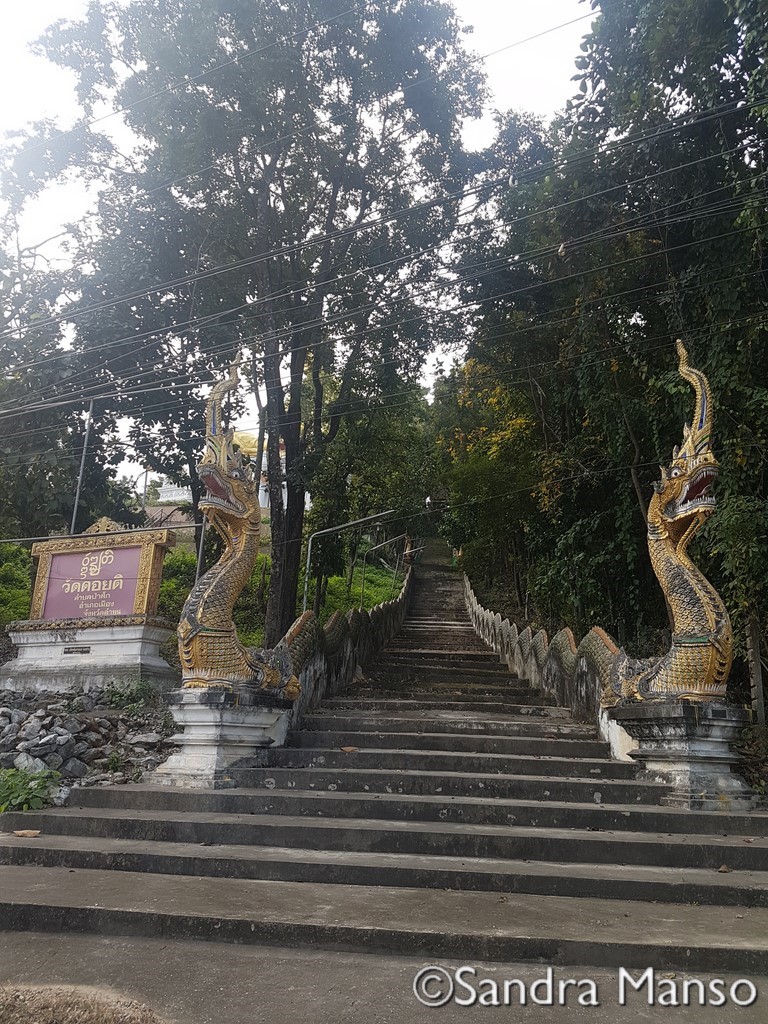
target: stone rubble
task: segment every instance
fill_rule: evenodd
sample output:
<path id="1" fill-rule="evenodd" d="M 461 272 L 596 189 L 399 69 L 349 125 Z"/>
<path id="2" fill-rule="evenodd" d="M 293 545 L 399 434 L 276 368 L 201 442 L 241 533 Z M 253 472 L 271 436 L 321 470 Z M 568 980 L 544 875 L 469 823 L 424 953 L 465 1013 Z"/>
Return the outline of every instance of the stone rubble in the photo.
<path id="1" fill-rule="evenodd" d="M 60 773 L 62 786 L 105 785 L 138 781 L 144 772 L 153 770 L 168 758 L 175 748 L 169 737 L 175 729 L 165 707 L 147 705 L 128 711 L 110 706 L 110 694 L 104 690 L 93 690 L 86 694 L 73 694 L 4 691 L 0 696 L 0 769 L 15 768 L 33 772 L 49 769 Z"/>

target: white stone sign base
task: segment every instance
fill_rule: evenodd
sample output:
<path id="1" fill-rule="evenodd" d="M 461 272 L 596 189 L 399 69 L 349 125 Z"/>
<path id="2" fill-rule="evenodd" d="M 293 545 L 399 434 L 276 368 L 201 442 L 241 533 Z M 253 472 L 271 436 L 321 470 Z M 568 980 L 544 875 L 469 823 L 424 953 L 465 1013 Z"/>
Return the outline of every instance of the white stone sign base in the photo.
<path id="1" fill-rule="evenodd" d="M 170 709 L 177 725 L 184 729 L 171 739 L 181 748 L 142 781 L 154 785 L 168 785 L 186 788 L 207 789 L 229 788 L 235 785 L 228 770 L 236 765 L 246 767 L 254 762 L 259 752 L 269 747 L 284 745 L 287 736 L 293 707 L 292 701 L 256 694 L 241 695 L 215 688 L 189 688 L 169 693 Z"/>
<path id="2" fill-rule="evenodd" d="M 127 690 L 142 681 L 149 681 L 157 690 L 166 691 L 179 684 L 179 673 L 161 657 L 159 648 L 172 634 L 172 630 L 153 624 L 124 624 L 114 623 L 84 628 L 40 628 L 36 621 L 34 629 L 10 628 L 9 635 L 18 650 L 16 658 L 0 667 L 0 690 L 33 690 L 39 692 L 82 692 L 108 686 Z"/>
<path id="3" fill-rule="evenodd" d="M 730 748 L 751 721 L 751 714 L 744 708 L 719 702 L 647 702 L 635 705 L 620 706 L 611 710 L 610 716 L 637 741 L 638 747 L 629 755 L 642 764 L 642 779 L 668 784 L 672 790 L 661 802 L 667 805 L 690 809 L 733 812 L 758 809 L 761 800 L 734 769 L 741 757 Z"/>

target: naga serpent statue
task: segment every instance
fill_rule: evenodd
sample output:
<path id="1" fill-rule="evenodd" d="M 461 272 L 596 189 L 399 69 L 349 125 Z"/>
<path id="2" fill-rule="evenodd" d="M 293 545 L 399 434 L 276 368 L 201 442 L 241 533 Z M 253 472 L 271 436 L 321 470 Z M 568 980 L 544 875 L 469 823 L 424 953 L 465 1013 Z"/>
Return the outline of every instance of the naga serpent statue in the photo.
<path id="1" fill-rule="evenodd" d="M 671 465 L 661 468 L 661 480 L 655 483 L 647 517 L 648 544 L 652 566 L 668 603 L 673 625 L 672 647 L 664 657 L 647 661 L 631 660 L 623 651 L 619 653 L 610 683 L 604 690 L 603 706 L 625 701 L 655 699 L 707 700 L 724 698 L 733 655 L 733 638 L 728 613 L 718 593 L 688 556 L 688 545 L 715 507 L 713 487 L 720 468 L 712 450 L 712 404 L 709 384 L 703 373 L 689 366 L 687 350 L 678 340 L 679 373 L 694 387 L 696 399 L 694 421 L 684 426 L 683 445 L 673 450 Z"/>
<path id="2" fill-rule="evenodd" d="M 299 683 L 291 671 L 286 652 L 279 650 L 270 652 L 247 648 L 240 643 L 232 617 L 234 604 L 250 577 L 259 552 L 261 512 L 253 469 L 237 445 L 237 435 L 233 429 L 224 429 L 222 421 L 222 398 L 237 389 L 239 357 L 230 366 L 229 377 L 213 386 L 206 408 L 206 450 L 198 466 L 198 474 L 207 491 L 199 505 L 208 522 L 222 538 L 224 550 L 217 563 L 196 582 L 184 606 L 178 628 L 179 653 L 182 669 L 182 686 L 186 688 L 216 688 L 243 693 L 257 691 L 292 700 L 299 696 Z"/>

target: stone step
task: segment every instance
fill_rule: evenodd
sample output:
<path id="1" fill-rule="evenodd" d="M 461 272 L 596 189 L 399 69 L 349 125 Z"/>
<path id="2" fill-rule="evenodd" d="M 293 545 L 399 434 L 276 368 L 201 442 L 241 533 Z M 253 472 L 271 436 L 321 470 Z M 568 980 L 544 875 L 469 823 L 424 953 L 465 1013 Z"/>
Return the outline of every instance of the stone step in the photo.
<path id="1" fill-rule="evenodd" d="M 440 663 L 448 663 L 461 662 L 463 667 L 471 667 L 484 668 L 488 666 L 497 670 L 500 663 L 499 655 L 487 649 L 481 650 L 459 649 L 448 649 L 442 646 L 436 648 L 432 646 L 426 647 L 422 645 L 389 643 L 384 650 L 383 655 L 387 660 L 399 660 L 404 656 L 411 660 L 436 661 Z"/>
<path id="2" fill-rule="evenodd" d="M 432 630 L 435 634 L 444 630 L 468 630 L 477 635 L 470 619 L 469 615 L 458 618 L 446 618 L 441 615 L 409 615 L 402 625 L 403 630 L 409 630 L 416 627 Z"/>
<path id="3" fill-rule="evenodd" d="M 417 681 L 438 682 L 446 680 L 479 684 L 487 683 L 491 684 L 508 685 L 513 684 L 520 685 L 518 678 L 497 663 L 487 669 L 473 666 L 465 666 L 457 662 L 436 662 L 422 663 L 406 658 L 392 660 L 382 655 L 366 674 L 376 678 L 385 677 L 394 681 L 409 678 Z"/>
<path id="4" fill-rule="evenodd" d="M 322 709 L 335 710 L 398 713 L 405 711 L 450 712 L 468 713 L 473 712 L 547 719 L 562 719 L 571 720 L 571 715 L 568 709 L 551 706 L 519 703 L 497 700 L 484 700 L 468 696 L 465 700 L 452 693 L 439 700 L 419 699 L 408 698 L 403 695 L 397 697 L 385 696 L 371 696 L 341 697 L 329 699 L 323 702 Z"/>
<path id="5" fill-rule="evenodd" d="M 545 719 L 540 722 L 525 718 L 495 716 L 474 712 L 463 716 L 454 712 L 403 712 L 400 716 L 360 712 L 356 714 L 346 713 L 320 707 L 302 719 L 302 729 L 309 731 L 338 731 L 368 732 L 372 731 L 434 733 L 462 735 L 484 734 L 488 735 L 541 737 L 549 739 L 570 738 L 587 739 L 596 739 L 596 728 L 585 724 Z"/>
<path id="6" fill-rule="evenodd" d="M 287 814 L 292 816 L 389 819 L 585 829 L 589 831 L 640 831 L 705 835 L 715 834 L 747 837 L 768 836 L 768 815 L 692 811 L 648 805 L 615 805 L 500 798 L 424 795 L 285 789 L 239 789 L 200 791 L 140 785 L 78 788 L 71 804 L 76 807 L 106 807 L 125 811 L 140 810 L 249 814 Z"/>
<path id="7" fill-rule="evenodd" d="M 391 853 L 301 849 L 261 846 L 186 843 L 59 835 L 41 837 L 36 840 L 0 837 L 0 864 L 75 870 L 133 872 L 204 878 L 253 879 L 291 882 L 535 894 L 557 897 L 588 897 L 617 900 L 746 907 L 768 907 L 768 872 L 735 871 L 726 875 L 706 869 L 633 866 L 630 872 L 620 866 L 573 863 L 534 863 L 518 860 Z"/>
<path id="8" fill-rule="evenodd" d="M 293 748 L 285 747 L 266 751 L 269 767 L 288 767 L 363 768 L 417 771 L 462 772 L 472 771 L 504 774 L 606 779 L 633 779 L 639 770 L 634 762 L 617 762 L 606 759 L 535 756 L 426 750 L 362 748 L 354 752 L 345 752 L 337 748 Z"/>
<path id="9" fill-rule="evenodd" d="M 489 774 L 478 770 L 456 772 L 347 767 L 337 770 L 332 767 L 281 768 L 275 766 L 259 768 L 232 768 L 229 775 L 237 785 L 244 788 L 288 789 L 339 792 L 376 793 L 443 796 L 447 800 L 452 797 L 478 797 L 489 800 L 500 797 L 537 800 L 543 803 L 549 800 L 601 804 L 657 804 L 668 794 L 668 788 L 660 784 L 621 779 L 558 777 L 543 774 L 546 770 L 542 764 L 542 775 Z"/>
<path id="10" fill-rule="evenodd" d="M 447 640 L 464 638 L 479 643 L 484 643 L 468 620 L 465 622 L 437 623 L 414 619 L 407 619 L 400 632 L 395 639 L 401 638 L 406 635 L 414 635 L 422 638 L 435 633 L 440 635 L 441 643 Z"/>
<path id="11" fill-rule="evenodd" d="M 191 885 L 188 877 L 147 873 L 8 866 L 0 869 L 0 924 L 6 930 L 88 932 L 237 943 L 319 947 L 417 956 L 430 960 L 457 959 L 463 962 L 590 964 L 645 970 L 649 964 L 663 963 L 666 970 L 734 972 L 749 976 L 768 973 L 768 911 L 762 908 L 742 908 L 667 906 L 662 916 L 656 903 L 511 894 L 501 901 L 498 893 L 448 892 L 442 890 L 211 878 L 199 878 Z"/>
<path id="12" fill-rule="evenodd" d="M 396 643 L 391 643 L 386 646 L 385 653 L 392 653 L 401 654 L 405 653 L 418 655 L 427 649 L 426 645 L 434 642 L 434 635 L 430 634 L 420 638 L 412 635 L 404 636 Z M 473 644 L 471 640 L 465 637 L 458 638 L 453 641 L 440 637 L 440 652 L 453 656 L 468 652 L 475 654 L 488 654 L 488 648 L 479 643 Z M 493 657 L 496 665 L 500 664 L 500 657 L 494 653 Z"/>
<path id="13" fill-rule="evenodd" d="M 194 812 L 124 810 L 117 808 L 70 808 L 8 813 L 8 829 L 39 829 L 46 838 L 56 835 L 163 843 L 214 844 L 221 850 L 228 846 L 279 847 L 286 849 L 433 856 L 449 859 L 468 858 L 626 866 L 628 875 L 637 867 L 694 868 L 718 873 L 724 864 L 732 871 L 766 872 L 768 838 L 755 837 L 750 844 L 741 836 L 667 834 L 623 831 L 595 832 L 591 830 L 372 819 L 291 817 L 287 815 L 221 814 Z M 5 848 L 13 847 L 16 837 L 5 835 Z"/>
<path id="14" fill-rule="evenodd" d="M 451 751 L 459 753 L 500 754 L 570 758 L 602 758 L 610 761 L 610 748 L 607 743 L 594 739 L 527 737 L 519 737 L 474 733 L 470 735 L 451 733 L 423 733 L 376 730 L 374 725 L 373 730 L 357 731 L 348 730 L 336 731 L 300 730 L 289 734 L 288 745 L 292 747 L 337 749 L 346 746 L 356 746 L 362 749 L 380 748 L 389 750 L 400 749 L 430 751 Z"/>
<path id="15" fill-rule="evenodd" d="M 455 705 L 468 709 L 477 708 L 484 703 L 515 708 L 519 706 L 546 707 L 540 691 L 515 685 L 475 684 L 466 684 L 459 682 L 422 681 L 421 685 L 411 679 L 388 685 L 385 680 L 372 679 L 369 686 L 358 686 L 353 691 L 360 699 L 377 700 L 385 699 L 424 703 L 445 708 Z M 570 712 L 565 709 L 554 709 L 565 713 L 560 717 L 570 717 Z"/>
<path id="16" fill-rule="evenodd" d="M 405 620 L 403 628 L 407 630 L 416 627 L 428 629 L 437 632 L 456 630 L 468 630 L 477 637 L 477 634 L 473 627 L 469 618 L 446 619 L 441 616 L 430 616 L 422 615 L 420 616 L 410 616 Z"/>

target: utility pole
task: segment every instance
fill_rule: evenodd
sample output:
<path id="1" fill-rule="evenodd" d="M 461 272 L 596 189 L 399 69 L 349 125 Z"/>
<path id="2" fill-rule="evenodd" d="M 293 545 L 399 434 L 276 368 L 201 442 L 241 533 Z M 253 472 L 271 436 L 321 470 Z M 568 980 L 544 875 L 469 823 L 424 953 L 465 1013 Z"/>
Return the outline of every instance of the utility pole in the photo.
<path id="1" fill-rule="evenodd" d="M 76 519 L 78 510 L 85 468 L 87 451 L 93 415 L 93 399 L 91 399 L 89 405 L 80 466 L 70 529 L 70 535 L 74 535 Z"/>

